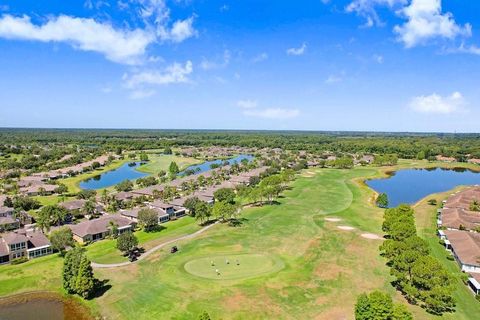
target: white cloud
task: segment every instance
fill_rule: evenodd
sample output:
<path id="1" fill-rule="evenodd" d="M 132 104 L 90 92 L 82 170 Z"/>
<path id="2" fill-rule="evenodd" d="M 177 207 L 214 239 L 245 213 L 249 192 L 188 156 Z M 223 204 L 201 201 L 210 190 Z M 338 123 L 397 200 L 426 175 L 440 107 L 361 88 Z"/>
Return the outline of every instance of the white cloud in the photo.
<path id="1" fill-rule="evenodd" d="M 132 30 L 115 29 L 111 24 L 96 22 L 95 20 L 86 18 L 77 18 L 63 15 L 58 17 L 50 18 L 44 25 L 37 25 L 33 24 L 29 16 L 17 17 L 9 15 L 4 15 L 0 20 L 0 37 L 9 39 L 28 40 L 32 40 L 44 42 L 66 42 L 76 49 L 86 51 L 94 51 L 102 54 L 108 59 L 115 62 L 129 64 L 133 64 L 138 63 L 141 57 L 143 56 L 148 45 L 155 41 L 154 36 L 146 31 L 140 29 Z"/>
<path id="2" fill-rule="evenodd" d="M 237 106 L 243 109 L 249 109 L 256 108 L 258 104 L 259 103 L 255 100 L 240 100 L 238 101 L 237 102 Z"/>
<path id="3" fill-rule="evenodd" d="M 374 60 L 379 64 L 383 64 L 384 60 L 384 57 L 383 56 L 378 54 L 374 54 L 373 57 Z"/>
<path id="4" fill-rule="evenodd" d="M 307 48 L 307 44 L 305 43 L 304 43 L 298 48 L 290 48 L 286 50 L 287 55 L 290 55 L 299 56 L 304 54 Z"/>
<path id="5" fill-rule="evenodd" d="M 191 17 L 184 20 L 179 20 L 175 21 L 170 29 L 165 26 L 158 26 L 157 33 L 160 39 L 164 41 L 168 40 L 177 43 L 181 42 L 189 38 L 197 36 L 198 33 L 193 27 L 194 16 Z"/>
<path id="6" fill-rule="evenodd" d="M 243 114 L 247 116 L 262 118 L 269 119 L 287 119 L 294 118 L 298 116 L 300 112 L 296 109 L 271 108 L 263 109 L 258 109 L 252 108 L 254 109 L 247 109 L 243 111 Z"/>
<path id="7" fill-rule="evenodd" d="M 450 114 L 461 110 L 462 106 L 465 104 L 465 100 L 460 92 L 455 92 L 450 95 L 444 97 L 434 93 L 427 96 L 419 96 L 415 97 L 411 100 L 409 105 L 411 109 L 415 111 L 420 113 L 437 114 Z"/>
<path id="8" fill-rule="evenodd" d="M 135 90 L 130 93 L 129 98 L 135 100 L 144 99 L 152 96 L 156 93 L 154 90 L 150 89 L 142 90 L 144 89 L 138 89 L 140 90 Z"/>
<path id="9" fill-rule="evenodd" d="M 185 83 L 190 81 L 189 76 L 193 71 L 193 65 L 191 61 L 188 61 L 183 65 L 179 63 L 174 63 L 161 72 L 154 70 L 148 70 L 135 73 L 132 76 L 126 75 L 122 78 L 125 82 L 125 86 L 130 89 L 135 89 L 140 88 L 146 85 L 164 85 L 178 83 Z"/>
<path id="10" fill-rule="evenodd" d="M 222 60 L 221 62 L 208 60 L 205 58 L 203 58 L 201 63 L 200 64 L 200 68 L 204 70 L 206 70 L 217 69 L 227 67 L 230 62 L 231 58 L 231 54 L 229 50 L 224 50 Z"/>
<path id="11" fill-rule="evenodd" d="M 325 81 L 326 84 L 332 84 L 340 82 L 344 79 L 343 78 L 344 73 L 342 72 L 341 74 L 335 75 L 334 74 L 330 75 L 329 76 Z"/>
<path id="12" fill-rule="evenodd" d="M 401 15 L 408 19 L 404 24 L 395 26 L 394 32 L 398 34 L 398 40 L 404 43 L 405 47 L 410 48 L 434 38 L 444 38 L 452 40 L 458 36 L 465 37 L 471 36 L 471 24 L 466 24 L 463 26 L 458 25 L 450 12 L 442 13 L 441 0 L 412 0 L 411 4 L 400 11 Z"/>
<path id="13" fill-rule="evenodd" d="M 354 0 L 346 6 L 345 10 L 350 13 L 354 12 L 359 16 L 364 18 L 366 20 L 363 26 L 366 27 L 371 27 L 375 25 L 380 26 L 384 24 L 376 11 L 375 7 L 380 6 L 386 6 L 390 8 L 396 8 L 401 5 L 405 5 L 409 2 L 406 0 Z"/>
<path id="14" fill-rule="evenodd" d="M 266 52 L 263 52 L 259 54 L 252 59 L 252 62 L 255 63 L 261 62 L 267 60 L 269 56 L 268 55 Z"/>

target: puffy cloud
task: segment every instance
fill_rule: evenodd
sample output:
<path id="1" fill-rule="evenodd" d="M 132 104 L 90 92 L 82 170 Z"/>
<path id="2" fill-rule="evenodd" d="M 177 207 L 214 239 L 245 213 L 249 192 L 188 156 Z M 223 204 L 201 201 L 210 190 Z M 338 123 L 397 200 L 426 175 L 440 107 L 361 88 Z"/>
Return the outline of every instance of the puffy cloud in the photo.
<path id="1" fill-rule="evenodd" d="M 296 48 L 290 48 L 286 50 L 287 55 L 290 55 L 299 56 L 304 54 L 307 48 L 307 44 L 305 43 L 303 43 L 300 47 Z"/>
<path id="2" fill-rule="evenodd" d="M 395 26 L 394 30 L 398 35 L 398 39 L 408 48 L 424 43 L 429 40 L 435 38 L 439 38 L 454 39 L 458 36 L 468 37 L 471 36 L 471 24 L 466 24 L 463 26 L 458 25 L 450 12 L 442 13 L 441 0 L 413 0 L 410 5 L 399 12 L 408 20 L 403 25 Z"/>
<path id="3" fill-rule="evenodd" d="M 386 6 L 390 8 L 395 8 L 401 5 L 405 5 L 409 2 L 406 0 L 354 0 L 346 6 L 345 10 L 350 13 L 355 13 L 359 16 L 363 17 L 366 21 L 363 27 L 371 27 L 375 25 L 383 25 L 383 23 L 379 17 L 376 11 L 375 7 L 380 6 Z"/>
<path id="4" fill-rule="evenodd" d="M 259 103 L 255 100 L 240 100 L 238 101 L 237 102 L 237 106 L 244 109 L 249 109 L 256 108 L 258 104 Z"/>
<path id="5" fill-rule="evenodd" d="M 168 40 L 177 43 L 181 42 L 187 39 L 192 37 L 197 36 L 198 33 L 193 27 L 194 16 L 184 20 L 179 20 L 175 21 L 170 29 L 164 26 L 159 26 L 157 32 L 160 39 L 165 41 Z"/>
<path id="6" fill-rule="evenodd" d="M 288 119 L 297 117 L 300 113 L 299 110 L 295 109 L 272 108 L 263 109 L 259 109 L 251 108 L 253 109 L 248 109 L 244 110 L 243 114 L 247 116 L 262 118 L 269 119 Z"/>
<path id="7" fill-rule="evenodd" d="M 44 25 L 34 25 L 29 16 L 15 17 L 11 15 L 5 15 L 0 18 L 0 37 L 9 39 L 30 40 L 45 42 L 66 42 L 76 49 L 86 51 L 94 51 L 102 54 L 108 59 L 115 62 L 129 64 L 133 64 L 138 63 L 140 59 L 144 54 L 147 46 L 153 42 L 156 38 L 150 33 L 140 29 L 132 30 L 116 29 L 110 24 L 97 22 L 93 19 L 72 17 L 63 15 L 51 18 Z"/>
<path id="8" fill-rule="evenodd" d="M 190 81 L 189 76 L 193 71 L 193 65 L 191 61 L 188 61 L 183 65 L 179 63 L 174 63 L 161 72 L 156 70 L 147 70 L 135 73 L 131 76 L 127 75 L 124 76 L 125 86 L 130 89 L 134 89 L 148 85 L 164 85 L 178 83 L 185 83 Z"/>
<path id="9" fill-rule="evenodd" d="M 325 81 L 326 84 L 331 84 L 339 82 L 340 82 L 344 79 L 339 75 L 330 75 Z"/>
<path id="10" fill-rule="evenodd" d="M 420 113 L 439 114 L 450 114 L 459 111 L 465 103 L 465 99 L 460 92 L 455 92 L 448 96 L 443 97 L 435 93 L 425 96 L 419 96 L 415 97 L 411 100 L 409 105 L 411 109 L 415 111 Z"/>

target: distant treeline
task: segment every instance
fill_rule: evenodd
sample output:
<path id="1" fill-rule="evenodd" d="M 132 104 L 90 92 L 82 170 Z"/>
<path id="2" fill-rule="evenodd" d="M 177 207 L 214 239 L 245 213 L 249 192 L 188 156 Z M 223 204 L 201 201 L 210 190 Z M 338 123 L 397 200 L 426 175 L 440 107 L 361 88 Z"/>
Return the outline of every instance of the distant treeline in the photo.
<path id="1" fill-rule="evenodd" d="M 413 133 L 332 132 L 280 131 L 228 131 L 206 130 L 184 130 L 84 129 L 20 129 L 0 128 L 0 148 L 8 148 L 13 145 L 75 145 L 84 148 L 100 149 L 106 151 L 114 151 L 120 148 L 124 150 L 132 150 L 162 148 L 168 146 L 174 147 L 185 146 L 234 146 L 282 148 L 292 150 L 305 150 L 313 152 L 326 151 L 344 153 L 396 154 L 401 158 L 428 158 L 439 154 L 455 157 L 462 162 L 467 154 L 480 159 L 480 134 Z"/>

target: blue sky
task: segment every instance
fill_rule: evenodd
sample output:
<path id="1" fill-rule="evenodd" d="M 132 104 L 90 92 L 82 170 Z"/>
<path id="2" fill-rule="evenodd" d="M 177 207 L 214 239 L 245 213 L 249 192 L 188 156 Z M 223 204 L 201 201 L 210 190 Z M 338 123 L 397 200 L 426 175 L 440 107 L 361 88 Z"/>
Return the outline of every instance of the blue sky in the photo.
<path id="1" fill-rule="evenodd" d="M 480 89 L 480 2 L 464 0 L 332 0 L 278 1 L 154 0 L 82 1 L 38 0 L 10 1 L 0 0 L 0 126 L 11 127 L 153 128 L 339 130 L 478 132 Z"/>

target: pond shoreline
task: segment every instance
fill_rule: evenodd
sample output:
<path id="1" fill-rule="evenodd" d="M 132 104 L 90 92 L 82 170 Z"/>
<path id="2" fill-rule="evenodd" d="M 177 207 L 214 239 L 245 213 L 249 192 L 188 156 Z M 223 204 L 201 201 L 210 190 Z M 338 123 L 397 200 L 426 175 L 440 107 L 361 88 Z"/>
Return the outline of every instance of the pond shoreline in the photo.
<path id="1" fill-rule="evenodd" d="M 35 304 L 36 306 L 43 305 L 50 310 L 46 313 L 51 313 L 56 312 L 52 306 L 58 307 L 57 314 L 49 314 L 49 318 L 59 318 L 63 315 L 63 319 L 90 320 L 95 319 L 91 309 L 73 297 L 67 297 L 55 292 L 47 291 L 32 291 L 0 297 L 0 313 L 5 317 L 4 312 L 8 309 L 12 313 L 22 312 L 22 309 L 29 305 Z M 24 315 L 20 314 L 15 317 L 15 319 L 20 319 L 24 317 Z M 35 316 L 36 319 L 48 319 L 40 317 L 37 312 Z M 5 319 L 9 319 L 8 315 Z"/>

